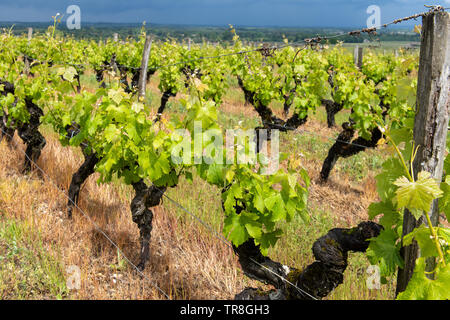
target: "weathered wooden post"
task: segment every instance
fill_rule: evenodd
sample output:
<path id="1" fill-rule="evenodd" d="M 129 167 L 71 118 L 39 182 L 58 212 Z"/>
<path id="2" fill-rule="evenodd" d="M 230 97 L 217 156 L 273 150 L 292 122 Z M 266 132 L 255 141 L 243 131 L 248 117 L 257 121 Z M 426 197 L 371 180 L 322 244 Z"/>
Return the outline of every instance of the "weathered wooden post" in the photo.
<path id="1" fill-rule="evenodd" d="M 114 42 L 118 42 L 118 33 L 114 33 L 113 36 Z"/>
<path id="2" fill-rule="evenodd" d="M 363 62 L 363 47 L 360 47 L 358 50 L 358 59 L 357 66 L 360 70 L 362 68 Z"/>
<path id="3" fill-rule="evenodd" d="M 25 66 L 24 70 L 26 75 L 29 75 L 30 73 L 30 60 L 26 57 L 24 55 L 24 62 Z M 33 29 L 34 28 L 30 27 L 28 29 L 28 43 L 29 45 L 32 38 L 33 33 Z"/>
<path id="4" fill-rule="evenodd" d="M 146 39 L 144 46 L 143 55 L 141 64 L 139 81 L 138 86 L 138 98 L 140 99 L 145 97 L 146 88 L 147 76 L 148 63 L 151 49 L 152 41 L 152 40 L 151 36 L 147 36 Z"/>
<path id="5" fill-rule="evenodd" d="M 357 45 L 354 50 L 354 64 L 359 68 L 357 69 L 361 69 L 363 60 L 363 47 L 360 47 Z"/>
<path id="6" fill-rule="evenodd" d="M 30 41 L 32 39 L 33 29 L 34 28 L 29 27 L 28 30 L 28 41 Z"/>
<path id="7" fill-rule="evenodd" d="M 430 172 L 433 178 L 440 182 L 442 178 L 449 118 L 450 64 L 450 14 L 441 10 L 440 12 L 431 12 L 422 18 L 423 22 L 420 52 L 416 112 L 414 131 L 414 145 L 419 147 L 418 152 L 413 164 L 415 180 L 419 172 L 424 171 Z M 405 290 L 413 274 L 416 260 L 419 256 L 419 249 L 417 244 L 414 240 L 412 245 L 402 248 L 402 254 L 405 264 L 403 269 L 399 269 L 397 280 L 397 294 Z M 403 230 L 403 236 L 407 234 L 426 221 L 422 217 L 418 221 L 407 210 L 404 215 Z M 429 212 L 430 219 L 433 226 L 439 223 L 438 199 L 435 199 Z M 427 271 L 433 271 L 435 263 L 435 259 L 427 260 Z"/>

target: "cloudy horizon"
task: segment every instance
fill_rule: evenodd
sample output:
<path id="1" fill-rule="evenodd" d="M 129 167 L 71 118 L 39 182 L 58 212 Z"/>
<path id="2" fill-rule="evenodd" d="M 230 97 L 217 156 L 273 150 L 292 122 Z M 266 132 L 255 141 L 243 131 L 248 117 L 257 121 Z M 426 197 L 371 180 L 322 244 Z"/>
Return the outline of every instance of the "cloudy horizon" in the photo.
<path id="1" fill-rule="evenodd" d="M 143 22 L 160 24 L 225 26 L 229 24 L 243 26 L 292 27 L 343 27 L 365 26 L 369 15 L 366 11 L 370 5 L 378 5 L 381 10 L 381 23 L 385 23 L 397 18 L 407 16 L 428 10 L 423 6 L 429 2 L 413 0 L 387 0 L 377 1 L 355 0 L 279 0 L 275 1 L 263 0 L 182 0 L 131 0 L 127 2 L 116 2 L 104 0 L 33 0 L 16 0 L 12 2 L 0 0 L 0 21 L 29 22 L 47 22 L 57 13 L 64 14 L 67 18 L 66 10 L 69 5 L 78 5 L 81 10 L 82 23 L 139 23 Z M 434 3 L 445 6 L 450 6 L 450 0 L 445 0 Z M 410 25 L 418 22 L 413 21 L 401 25 Z"/>

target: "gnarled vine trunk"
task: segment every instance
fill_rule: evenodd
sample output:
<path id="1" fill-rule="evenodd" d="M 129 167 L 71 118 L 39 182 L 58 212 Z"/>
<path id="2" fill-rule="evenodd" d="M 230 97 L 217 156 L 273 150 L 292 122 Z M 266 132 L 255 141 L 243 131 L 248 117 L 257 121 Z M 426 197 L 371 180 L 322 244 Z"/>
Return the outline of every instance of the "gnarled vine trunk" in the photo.
<path id="1" fill-rule="evenodd" d="M 162 96 L 161 99 L 160 106 L 157 111 L 157 115 L 155 121 L 154 121 L 155 123 L 159 121 L 161 117 L 162 113 L 163 113 L 170 98 L 171 97 L 175 97 L 176 95 L 171 90 L 167 90 L 165 91 L 164 91 Z"/>
<path id="2" fill-rule="evenodd" d="M 340 228 L 331 229 L 326 235 L 319 238 L 313 245 L 312 250 L 316 261 L 301 270 L 285 266 L 262 255 L 252 239 L 234 249 L 244 272 L 249 277 L 274 286 L 276 290 L 264 291 L 254 288 L 247 288 L 235 296 L 235 300 L 308 300 L 324 298 L 329 294 L 339 285 L 343 283 L 344 273 L 347 267 L 348 252 L 365 252 L 369 245 L 369 239 L 378 236 L 382 230 L 382 226 L 370 221 L 361 223 L 356 227 L 348 229 Z M 290 283 L 285 282 L 282 278 L 287 279 Z"/>
<path id="3" fill-rule="evenodd" d="M 162 187 L 158 188 L 154 186 L 148 187 L 142 179 L 138 182 L 132 184 L 135 191 L 135 196 L 131 203 L 132 220 L 137 224 L 140 231 L 140 245 L 141 243 L 140 260 L 138 267 L 142 271 L 149 257 L 149 245 L 152 229 L 153 211 L 149 208 L 159 205 L 166 189 L 166 187 Z"/>
<path id="4" fill-rule="evenodd" d="M 373 148 L 377 147 L 378 142 L 383 136 L 381 132 L 377 127 L 371 130 L 371 136 L 370 140 L 365 139 L 361 137 L 353 140 L 352 139 L 354 135 L 355 131 L 348 123 L 343 123 L 343 131 L 339 135 L 336 141 L 330 149 L 328 155 L 324 161 L 320 174 L 321 181 L 327 181 L 329 177 L 331 171 L 339 158 L 345 158 L 350 157 L 358 153 L 363 151 L 368 148 Z"/>
<path id="5" fill-rule="evenodd" d="M 136 91 L 138 90 L 140 75 L 140 68 L 134 68 L 130 69 L 132 70 L 131 89 L 134 91 Z M 156 73 L 156 69 L 149 69 L 147 72 L 147 78 L 146 76 L 147 82 L 147 84 L 150 80 L 151 76 L 155 74 Z"/>
<path id="6" fill-rule="evenodd" d="M 103 75 L 104 69 L 102 68 L 98 69 L 96 69 L 94 70 L 96 75 L 96 80 L 101 88 L 106 88 L 106 84 L 104 82 L 104 73 Z"/>
<path id="7" fill-rule="evenodd" d="M 94 152 L 88 155 L 83 149 L 84 159 L 85 159 L 83 163 L 77 171 L 73 174 L 68 194 L 69 199 L 67 205 L 67 213 L 69 218 L 73 218 L 72 217 L 73 208 L 78 204 L 79 195 L 81 187 L 86 180 L 91 175 L 95 172 L 95 167 L 99 160 Z"/>
<path id="8" fill-rule="evenodd" d="M 343 105 L 337 103 L 331 100 L 326 99 L 322 99 L 322 103 L 325 107 L 327 115 L 327 124 L 329 128 L 336 126 L 335 117 L 337 113 L 343 109 Z"/>
<path id="9" fill-rule="evenodd" d="M 28 123 L 21 125 L 18 129 L 18 135 L 23 141 L 26 145 L 25 158 L 24 163 L 23 172 L 26 173 L 30 172 L 32 167 L 32 163 L 36 163 L 40 156 L 42 149 L 46 146 L 46 141 L 42 134 L 40 133 L 38 129 L 40 125 L 40 117 L 44 115 L 42 110 L 35 104 L 29 98 L 25 99 L 25 104 L 30 116 Z"/>
<path id="10" fill-rule="evenodd" d="M 153 211 L 149 208 L 159 205 L 167 187 L 159 187 L 153 186 L 149 187 L 141 180 L 132 184 L 135 194 L 130 206 L 133 221 L 137 224 L 140 231 L 140 243 L 141 247 L 140 256 L 140 261 L 138 265 L 139 270 L 143 270 L 149 257 L 149 245 L 152 229 Z M 77 171 L 73 174 L 69 190 L 69 198 L 67 206 L 68 217 L 71 218 L 73 210 L 78 201 L 81 187 L 88 177 L 95 172 L 95 166 L 100 160 L 95 153 L 89 152 L 87 146 L 83 143 L 82 149 L 85 159 L 83 163 Z M 79 133 L 79 126 L 75 123 L 65 128 L 69 136 L 72 137 Z"/>
<path id="11" fill-rule="evenodd" d="M 272 111 L 268 106 L 263 104 L 255 99 L 255 93 L 250 91 L 246 89 L 241 78 L 237 76 L 239 85 L 243 91 L 245 96 L 246 102 L 254 106 L 256 112 L 257 112 L 261 119 L 263 126 L 255 129 L 268 129 L 267 140 L 271 140 L 271 130 L 278 130 L 282 132 L 292 131 L 297 129 L 300 126 L 306 123 L 308 118 L 307 116 L 301 118 L 298 114 L 294 113 L 289 119 L 285 120 L 281 119 L 274 115 Z M 285 105 L 285 109 L 289 110 L 286 105 L 289 105 L 288 101 L 289 99 L 285 97 Z M 259 139 L 257 136 L 257 145 L 259 145 Z"/>

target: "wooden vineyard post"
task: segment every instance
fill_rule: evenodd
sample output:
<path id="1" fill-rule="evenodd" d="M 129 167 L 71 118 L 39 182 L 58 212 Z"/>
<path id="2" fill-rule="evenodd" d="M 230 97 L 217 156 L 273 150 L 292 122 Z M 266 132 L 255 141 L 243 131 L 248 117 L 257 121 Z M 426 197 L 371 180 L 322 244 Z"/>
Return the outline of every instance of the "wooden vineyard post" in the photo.
<path id="1" fill-rule="evenodd" d="M 145 97 L 146 88 L 147 76 L 148 63 L 151 49 L 152 41 L 152 40 L 151 36 L 147 36 L 146 39 L 144 47 L 142 60 L 141 64 L 139 81 L 138 86 L 138 98 L 140 99 Z"/>
<path id="2" fill-rule="evenodd" d="M 188 38 L 188 51 L 191 51 L 191 38 Z M 189 53 L 189 59 L 191 59 L 191 55 Z"/>
<path id="3" fill-rule="evenodd" d="M 449 13 L 441 11 L 433 12 L 423 16 L 423 23 L 420 52 L 416 112 L 414 131 L 414 138 L 415 146 L 419 148 L 413 165 L 415 180 L 419 172 L 424 171 L 430 172 L 433 178 L 438 181 L 442 181 L 444 159 L 445 155 L 449 116 L 449 104 L 450 48 L 449 43 L 450 39 L 450 18 Z M 399 269 L 397 280 L 397 294 L 405 290 L 413 274 L 416 260 L 419 256 L 419 249 L 417 244 L 414 240 L 412 245 L 402 248 L 401 253 L 405 263 L 404 269 Z M 417 221 L 410 212 L 406 210 L 404 215 L 403 228 L 403 237 L 424 222 L 422 217 Z M 438 199 L 433 201 L 429 214 L 433 226 L 437 225 L 439 221 Z M 427 260 L 427 271 L 434 270 L 435 260 Z"/>
<path id="4" fill-rule="evenodd" d="M 32 39 L 33 29 L 34 28 L 29 27 L 28 30 L 28 41 L 30 41 Z"/>
<path id="5" fill-rule="evenodd" d="M 25 74 L 28 75 L 30 74 L 30 60 L 28 58 L 24 57 L 25 70 Z M 33 28 L 29 27 L 28 30 L 28 34 L 27 38 L 28 40 L 28 44 L 30 44 L 31 38 L 32 40 Z"/>
<path id="6" fill-rule="evenodd" d="M 359 68 L 357 69 L 361 69 L 362 65 L 363 52 L 363 48 L 359 46 L 356 46 L 355 49 L 354 57 L 355 65 Z"/>
<path id="7" fill-rule="evenodd" d="M 118 42 L 118 33 L 114 33 L 113 36 L 114 42 Z"/>
<path id="8" fill-rule="evenodd" d="M 359 68 L 357 69 L 361 69 L 363 61 L 363 47 L 356 46 L 354 50 L 354 64 Z"/>

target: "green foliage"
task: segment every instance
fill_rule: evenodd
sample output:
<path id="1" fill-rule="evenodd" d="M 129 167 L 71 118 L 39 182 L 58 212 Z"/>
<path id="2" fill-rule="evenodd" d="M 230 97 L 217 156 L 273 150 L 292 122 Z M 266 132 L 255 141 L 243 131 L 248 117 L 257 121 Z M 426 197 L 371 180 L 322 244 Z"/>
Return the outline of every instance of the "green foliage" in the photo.
<path id="1" fill-rule="evenodd" d="M 391 229 L 386 229 L 381 232 L 379 236 L 371 242 L 370 247 L 367 252 L 367 256 L 369 260 L 372 264 L 378 264 L 380 268 L 380 273 L 383 277 L 391 275 L 395 273 L 397 267 L 403 268 L 404 264 L 399 252 L 400 245 L 397 241 L 399 237 L 395 230 Z"/>
<path id="2" fill-rule="evenodd" d="M 410 233 L 403 238 L 403 242 L 405 246 L 410 245 L 413 239 L 418 242 L 419 246 L 421 249 L 421 255 L 424 257 L 437 257 L 440 256 L 434 243 L 430 241 L 430 231 L 428 227 L 422 226 L 415 229 Z M 440 242 L 444 249 L 444 252 L 450 250 L 450 230 L 447 228 L 442 228 L 438 227 L 435 228 L 437 236 Z"/>
<path id="3" fill-rule="evenodd" d="M 414 273 L 410 281 L 406 290 L 398 295 L 398 300 L 446 300 L 450 299 L 450 292 L 449 288 L 450 278 L 450 263 L 445 266 L 441 264 L 437 267 L 434 273 L 436 279 L 432 280 L 427 278 L 425 269 L 426 265 L 426 258 L 422 257 L 417 259 Z"/>
<path id="4" fill-rule="evenodd" d="M 411 211 L 417 220 L 422 215 L 422 211 L 429 212 L 433 200 L 442 196 L 443 192 L 439 188 L 439 186 L 435 180 L 431 178 L 429 172 L 419 172 L 417 181 L 410 181 L 404 176 L 397 179 L 394 183 L 398 188 L 396 192 L 397 208 L 409 208 Z"/>
<path id="5" fill-rule="evenodd" d="M 246 241 L 251 237 L 260 248 L 262 253 L 266 255 L 269 247 L 273 246 L 281 235 L 281 230 L 278 226 L 278 222 L 285 221 L 290 222 L 298 213 L 305 223 L 308 219 L 306 208 L 308 180 L 304 181 L 307 187 L 304 187 L 298 183 L 299 175 L 293 172 L 286 173 L 281 171 L 269 176 L 261 176 L 245 166 L 236 165 L 231 167 L 225 176 L 230 187 L 223 193 L 224 207 L 226 217 L 223 232 L 232 241 L 234 245 L 238 246 Z"/>
<path id="6" fill-rule="evenodd" d="M 440 211 L 445 211 L 448 201 L 448 181 L 447 177 L 439 186 L 439 182 L 431 178 L 428 172 L 419 172 L 415 181 L 411 175 L 407 163 L 413 163 L 414 155 L 411 143 L 412 135 L 411 125 L 413 121 L 403 121 L 407 126 L 401 129 L 383 130 L 397 153 L 397 157 L 390 158 L 383 165 L 383 171 L 377 177 L 377 189 L 382 202 L 370 204 L 369 215 L 371 219 L 383 214 L 380 222 L 384 229 L 379 236 L 371 240 L 367 253 L 369 261 L 380 266 L 380 272 L 383 279 L 388 276 L 394 275 L 398 267 L 403 269 L 404 263 L 400 255 L 400 248 L 411 244 L 413 240 L 417 241 L 420 249 L 420 257 L 416 262 L 413 276 L 404 292 L 398 295 L 398 299 L 448 299 L 449 271 L 450 249 L 449 251 L 450 232 L 448 228 L 432 226 L 428 213 L 434 200 L 440 198 Z M 402 238 L 402 222 L 405 209 L 412 213 L 417 220 L 423 216 L 427 219 L 427 226 L 423 225 L 406 235 Z M 426 260 L 431 257 L 437 258 L 436 268 L 432 273 L 425 270 Z M 427 278 L 431 273 L 434 279 Z M 387 127 L 394 125 L 390 122 Z"/>

